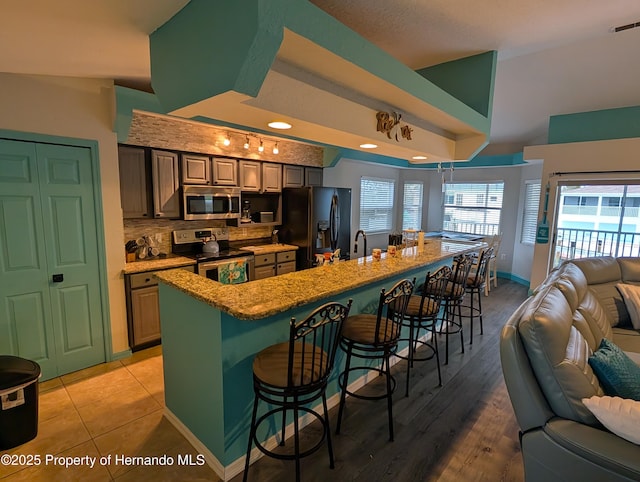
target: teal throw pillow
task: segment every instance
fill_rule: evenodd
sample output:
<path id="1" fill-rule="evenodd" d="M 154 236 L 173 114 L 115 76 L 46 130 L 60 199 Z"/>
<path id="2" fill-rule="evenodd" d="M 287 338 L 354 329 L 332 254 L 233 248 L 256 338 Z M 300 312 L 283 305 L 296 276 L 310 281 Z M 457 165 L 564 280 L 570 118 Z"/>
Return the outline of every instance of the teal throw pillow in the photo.
<path id="1" fill-rule="evenodd" d="M 640 401 L 640 366 L 636 365 L 620 348 L 608 339 L 603 338 L 599 347 L 589 358 L 588 362 L 602 386 L 606 395 L 613 396 Z"/>

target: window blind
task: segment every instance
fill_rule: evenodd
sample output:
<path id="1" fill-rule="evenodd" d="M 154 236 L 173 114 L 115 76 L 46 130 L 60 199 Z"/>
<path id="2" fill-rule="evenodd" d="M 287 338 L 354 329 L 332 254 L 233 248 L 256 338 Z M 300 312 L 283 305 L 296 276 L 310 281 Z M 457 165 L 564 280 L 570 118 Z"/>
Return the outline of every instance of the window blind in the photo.
<path id="1" fill-rule="evenodd" d="M 521 232 L 521 244 L 534 244 L 536 237 L 538 209 L 541 191 L 541 185 L 540 181 L 527 181 L 525 184 L 525 190 L 523 208 L 523 212 Z"/>
<path id="2" fill-rule="evenodd" d="M 368 233 L 391 231 L 393 227 L 393 212 L 395 181 L 387 179 L 380 179 L 365 177 L 361 177 L 361 184 L 360 207 L 360 228 Z"/>
<path id="3" fill-rule="evenodd" d="M 423 191 L 423 183 L 404 183 L 403 208 L 402 230 L 408 229 L 421 230 Z"/>

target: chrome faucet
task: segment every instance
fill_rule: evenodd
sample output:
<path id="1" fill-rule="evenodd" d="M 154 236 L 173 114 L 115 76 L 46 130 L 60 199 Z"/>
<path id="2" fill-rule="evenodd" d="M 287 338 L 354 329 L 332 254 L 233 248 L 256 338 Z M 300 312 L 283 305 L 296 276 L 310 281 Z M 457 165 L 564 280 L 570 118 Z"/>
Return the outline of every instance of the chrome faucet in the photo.
<path id="1" fill-rule="evenodd" d="M 362 230 L 358 230 L 355 236 L 354 254 L 355 253 L 357 253 L 358 243 L 358 238 L 361 234 L 362 235 L 364 243 L 364 256 L 368 255 L 367 254 L 367 238 L 365 232 Z"/>

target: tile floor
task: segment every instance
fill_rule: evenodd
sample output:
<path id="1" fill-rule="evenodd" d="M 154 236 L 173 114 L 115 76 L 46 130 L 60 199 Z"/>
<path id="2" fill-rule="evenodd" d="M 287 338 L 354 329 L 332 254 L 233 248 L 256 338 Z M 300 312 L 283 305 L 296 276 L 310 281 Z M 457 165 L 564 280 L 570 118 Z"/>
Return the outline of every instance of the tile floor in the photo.
<path id="1" fill-rule="evenodd" d="M 0 454 L 21 455 L 40 455 L 41 466 L 17 466 L 0 463 L 0 478 L 3 482 L 26 481 L 146 481 L 216 481 L 220 480 L 207 465 L 178 466 L 176 456 L 189 454 L 196 460 L 197 452 L 181 434 L 163 417 L 164 395 L 161 346 L 135 353 L 129 358 L 92 367 L 41 383 L 40 387 L 38 436 L 30 442 Z M 115 463 L 115 456 L 171 456 L 174 464 L 144 466 Z M 45 460 L 46 455 L 60 457 L 97 458 L 93 469 L 86 464 L 64 467 Z M 100 458 L 110 456 L 112 461 L 101 465 Z"/>

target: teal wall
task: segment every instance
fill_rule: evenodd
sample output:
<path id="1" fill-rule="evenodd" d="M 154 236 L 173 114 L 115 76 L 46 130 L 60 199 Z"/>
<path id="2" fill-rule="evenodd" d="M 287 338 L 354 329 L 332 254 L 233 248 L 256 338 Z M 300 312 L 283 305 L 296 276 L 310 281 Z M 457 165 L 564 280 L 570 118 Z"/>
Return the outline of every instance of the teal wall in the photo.
<path id="1" fill-rule="evenodd" d="M 416 72 L 469 106 L 487 118 L 491 119 L 497 57 L 497 51 L 490 51 L 484 53 L 452 61 L 421 69 Z"/>
<path id="2" fill-rule="evenodd" d="M 628 138 L 640 137 L 640 106 L 618 108 L 554 116 L 550 117 L 548 144 L 554 144 Z"/>
<path id="3" fill-rule="evenodd" d="M 433 270 L 451 261 L 445 260 L 381 281 L 263 319 L 253 321 L 239 320 L 160 282 L 160 307 L 163 337 L 163 358 L 166 406 L 214 455 L 224 467 L 245 456 L 246 452 L 253 399 L 252 365 L 255 354 L 268 346 L 288 339 L 290 318 L 303 319 L 316 307 L 332 300 L 346 304 L 349 298 L 354 299 L 350 314 L 375 312 L 381 288 L 388 288 L 401 279 L 417 277 L 417 283 L 422 283 L 428 269 Z M 344 354 L 339 349 L 335 368 L 327 389 L 327 398 L 339 392 L 337 378 L 344 365 Z M 279 432 L 282 421 L 274 419 L 273 424 L 264 424 L 258 437 L 264 440 Z M 267 410 L 266 404 L 260 404 L 259 415 Z M 348 417 L 344 423 L 344 431 L 348 430 Z M 381 417 L 386 408 L 381 404 Z"/>

